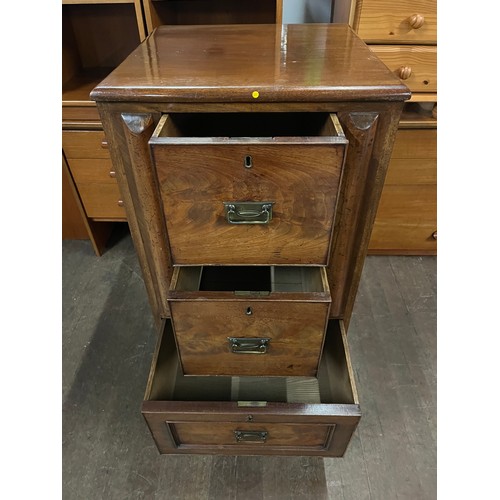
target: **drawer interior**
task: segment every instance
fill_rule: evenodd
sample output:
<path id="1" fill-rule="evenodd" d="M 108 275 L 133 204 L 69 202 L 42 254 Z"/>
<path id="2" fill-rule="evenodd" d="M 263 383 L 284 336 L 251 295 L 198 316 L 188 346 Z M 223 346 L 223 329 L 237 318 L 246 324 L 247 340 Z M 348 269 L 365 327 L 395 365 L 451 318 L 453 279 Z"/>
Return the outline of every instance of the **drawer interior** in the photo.
<path id="1" fill-rule="evenodd" d="M 323 271 L 321 267 L 283 266 L 187 266 L 176 268 L 173 281 L 173 290 L 188 292 L 201 291 L 256 292 L 272 293 L 277 292 L 323 293 L 329 288 Z"/>
<path id="2" fill-rule="evenodd" d="M 331 320 L 328 326 L 324 349 L 317 377 L 259 377 L 221 376 L 215 377 L 193 376 L 183 376 L 179 362 L 171 325 L 167 321 L 164 333 L 155 356 L 145 397 L 146 401 L 192 401 L 243 402 L 323 404 L 359 404 L 352 371 L 345 335 L 338 320 Z"/>
<path id="3" fill-rule="evenodd" d="M 159 127 L 153 136 L 162 137 L 289 137 L 309 136 L 314 137 L 343 135 L 342 130 L 335 115 L 328 113 L 180 113 L 164 115 Z"/>

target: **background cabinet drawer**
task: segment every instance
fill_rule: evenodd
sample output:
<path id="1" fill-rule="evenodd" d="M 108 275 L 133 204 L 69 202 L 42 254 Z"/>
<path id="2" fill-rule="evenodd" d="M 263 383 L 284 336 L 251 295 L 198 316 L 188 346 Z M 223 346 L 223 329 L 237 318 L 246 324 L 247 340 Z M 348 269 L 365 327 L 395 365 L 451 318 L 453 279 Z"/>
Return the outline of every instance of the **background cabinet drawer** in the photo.
<path id="1" fill-rule="evenodd" d="M 405 159 L 437 159 L 437 129 L 413 129 L 403 130 L 399 129 L 397 133 L 392 154 L 391 159 Z"/>
<path id="2" fill-rule="evenodd" d="M 78 190 L 85 209 L 86 213 L 89 218 L 126 220 L 126 216 L 125 209 L 122 204 L 119 189 L 117 183 L 83 182 L 78 184 Z"/>
<path id="3" fill-rule="evenodd" d="M 437 92 L 437 51 L 436 47 L 417 46 L 393 46 L 379 45 L 369 47 L 387 66 L 392 71 L 409 87 L 412 92 Z"/>
<path id="4" fill-rule="evenodd" d="M 181 373 L 170 323 L 166 322 L 164 332 L 160 339 L 154 356 L 142 411 L 160 452 L 165 453 L 237 454 L 245 455 L 260 454 L 295 455 L 342 456 L 360 419 L 360 412 L 343 324 L 338 321 L 330 321 L 318 377 L 185 377 Z"/>
<path id="5" fill-rule="evenodd" d="M 63 131 L 62 136 L 62 143 L 65 155 L 67 159 L 74 159 L 95 158 L 110 159 L 110 155 L 107 146 L 107 142 L 103 131 Z"/>
<path id="6" fill-rule="evenodd" d="M 109 158 L 94 158 L 92 159 L 72 159 L 68 160 L 68 164 L 86 213 L 89 218 L 111 219 L 126 220 L 125 210 L 122 204 L 119 188 L 115 178 L 112 163 Z"/>
<path id="7" fill-rule="evenodd" d="M 286 113 L 253 113 L 249 115 L 228 113 L 224 115 L 163 116 L 150 142 L 162 199 L 174 264 L 327 264 L 334 223 L 335 212 L 347 142 L 335 116 L 324 113 L 294 114 Z M 270 203 L 270 214 L 266 217 L 263 209 L 255 209 L 256 218 L 250 209 L 240 207 L 239 202 Z M 236 208 L 231 212 L 228 207 L 232 204 Z M 236 221 L 235 214 L 244 218 Z"/>
<path id="8" fill-rule="evenodd" d="M 437 17 L 435 0 L 399 0 L 395 2 L 391 0 L 365 0 L 357 2 L 357 17 L 356 22 L 358 35 L 367 43 L 381 42 L 392 43 L 435 43 L 437 39 Z"/>
<path id="9" fill-rule="evenodd" d="M 409 251 L 413 250 L 435 252 L 437 248 L 437 242 L 433 235 L 437 228 L 437 220 L 436 216 L 437 206 L 436 200 L 437 190 L 435 185 L 386 185 L 383 190 L 370 242 L 370 249 L 375 250 L 402 250 Z"/>
<path id="10" fill-rule="evenodd" d="M 323 268 L 218 267 L 196 268 L 175 268 L 172 286 L 169 295 L 169 305 L 183 371 L 187 375 L 316 376 L 329 313 L 330 299 L 326 274 Z M 204 271 L 210 272 L 219 291 L 199 286 L 185 286 L 186 281 L 205 283 Z M 226 291 L 221 291 L 219 285 L 227 281 L 228 274 L 233 281 L 236 274 L 240 276 L 241 287 L 230 282 Z M 260 281 L 253 278 L 257 274 L 262 275 Z"/>

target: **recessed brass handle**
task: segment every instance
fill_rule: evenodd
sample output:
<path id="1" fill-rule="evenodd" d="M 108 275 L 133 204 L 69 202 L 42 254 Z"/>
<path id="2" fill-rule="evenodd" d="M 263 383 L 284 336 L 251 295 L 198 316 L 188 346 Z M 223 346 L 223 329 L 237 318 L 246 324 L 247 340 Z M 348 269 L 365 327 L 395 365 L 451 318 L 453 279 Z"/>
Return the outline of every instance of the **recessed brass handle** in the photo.
<path id="1" fill-rule="evenodd" d="M 228 342 L 232 353 L 253 354 L 267 354 L 268 345 L 271 339 L 269 338 L 243 338 L 227 337 Z"/>
<path id="2" fill-rule="evenodd" d="M 268 431 L 253 431 L 237 430 L 233 430 L 237 442 L 256 442 L 265 443 L 268 436 Z"/>
<path id="3" fill-rule="evenodd" d="M 401 80 L 405 80 L 409 78 L 411 76 L 412 72 L 412 68 L 409 66 L 401 66 L 398 70 L 398 75 Z"/>
<path id="4" fill-rule="evenodd" d="M 268 224 L 272 218 L 272 211 L 274 202 L 264 201 L 266 202 L 223 202 L 227 221 L 231 224 Z"/>
<path id="5" fill-rule="evenodd" d="M 424 25 L 425 19 L 421 14 L 413 14 L 408 20 L 410 26 L 414 29 L 418 29 L 420 28 Z"/>
<path id="6" fill-rule="evenodd" d="M 437 241 L 437 230 L 432 233 L 432 238 Z"/>

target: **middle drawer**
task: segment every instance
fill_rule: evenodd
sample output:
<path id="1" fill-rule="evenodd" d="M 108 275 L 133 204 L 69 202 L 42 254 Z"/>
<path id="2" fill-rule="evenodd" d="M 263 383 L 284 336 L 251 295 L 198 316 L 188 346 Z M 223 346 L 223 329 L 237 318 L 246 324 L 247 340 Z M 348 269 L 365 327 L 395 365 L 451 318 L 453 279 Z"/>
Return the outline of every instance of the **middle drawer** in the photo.
<path id="1" fill-rule="evenodd" d="M 230 264 L 285 265 L 289 264 L 312 265 L 327 265 L 347 142 L 336 115 L 325 113 L 188 113 L 163 115 L 149 143 L 165 216 L 173 262 L 177 265 Z"/>
<path id="2" fill-rule="evenodd" d="M 325 269 L 320 267 L 228 266 L 175 267 L 169 295 L 169 306 L 182 368 L 184 375 L 271 376 L 315 376 L 321 355 L 331 300 Z"/>

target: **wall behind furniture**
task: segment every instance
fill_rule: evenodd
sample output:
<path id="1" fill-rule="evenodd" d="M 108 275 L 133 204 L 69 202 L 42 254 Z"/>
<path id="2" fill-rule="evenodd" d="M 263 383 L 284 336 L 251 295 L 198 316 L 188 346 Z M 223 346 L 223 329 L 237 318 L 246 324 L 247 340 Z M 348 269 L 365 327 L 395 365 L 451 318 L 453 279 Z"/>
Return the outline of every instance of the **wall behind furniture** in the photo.
<path id="1" fill-rule="evenodd" d="M 313 23 L 329 23 L 331 18 L 331 10 L 332 4 L 331 0 L 283 0 L 283 23 L 286 24 Z"/>

